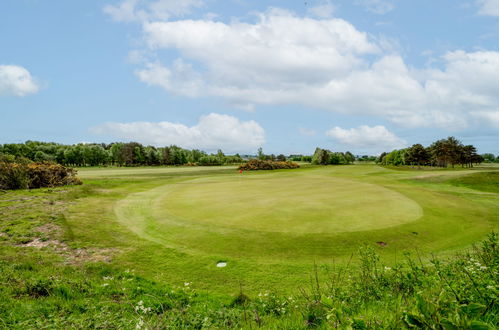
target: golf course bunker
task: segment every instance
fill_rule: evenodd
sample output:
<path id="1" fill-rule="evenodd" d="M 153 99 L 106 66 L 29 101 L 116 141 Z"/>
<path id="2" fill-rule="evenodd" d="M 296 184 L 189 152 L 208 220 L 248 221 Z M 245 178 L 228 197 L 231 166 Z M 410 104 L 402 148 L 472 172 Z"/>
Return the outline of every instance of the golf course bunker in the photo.
<path id="1" fill-rule="evenodd" d="M 396 226 L 417 220 L 423 215 L 422 209 L 416 202 L 397 192 L 378 185 L 338 178 L 323 176 L 312 177 L 240 176 L 214 180 L 206 179 L 192 180 L 187 183 L 177 185 L 156 201 L 163 215 L 173 217 L 177 220 L 223 228 L 234 228 L 255 231 L 304 234 L 305 233 L 335 233 L 373 230 Z"/>

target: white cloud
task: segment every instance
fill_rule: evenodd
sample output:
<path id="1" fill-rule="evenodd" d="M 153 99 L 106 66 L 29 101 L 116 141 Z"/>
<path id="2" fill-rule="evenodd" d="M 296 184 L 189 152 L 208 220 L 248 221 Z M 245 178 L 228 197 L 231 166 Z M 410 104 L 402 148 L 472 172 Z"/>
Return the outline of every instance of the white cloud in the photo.
<path id="1" fill-rule="evenodd" d="M 479 5 L 479 9 L 478 13 L 482 15 L 493 16 L 499 16 L 499 0 L 477 0 L 477 4 Z"/>
<path id="2" fill-rule="evenodd" d="M 362 6 L 367 10 L 374 13 L 379 14 L 385 14 L 391 11 L 395 8 L 394 4 L 390 1 L 382 0 L 355 0 L 355 3 Z"/>
<path id="3" fill-rule="evenodd" d="M 326 0 L 321 3 L 321 4 L 311 7 L 307 9 L 308 14 L 321 18 L 328 18 L 332 17 L 334 12 L 335 12 L 335 7 L 331 2 L 331 0 Z"/>
<path id="4" fill-rule="evenodd" d="M 343 19 L 318 19 L 298 17 L 290 12 L 274 9 L 260 15 L 258 21 L 253 24 L 234 21 L 229 24 L 207 20 L 182 20 L 170 22 L 153 22 L 143 24 L 145 40 L 153 52 L 162 49 L 176 50 L 180 57 L 169 66 L 159 62 L 150 62 L 136 72 L 140 80 L 150 85 L 157 85 L 172 93 L 192 97 L 214 96 L 223 98 L 237 108 L 252 109 L 257 105 L 284 105 L 291 104 L 324 109 L 345 114 L 368 115 L 387 119 L 399 125 L 415 127 L 425 126 L 461 130 L 473 124 L 471 112 L 483 111 L 495 113 L 499 106 L 499 52 L 479 52 L 469 53 L 461 51 L 449 52 L 440 58 L 441 69 L 421 70 L 408 67 L 402 57 L 390 50 L 384 55 L 383 38 L 373 39 Z"/>
<path id="5" fill-rule="evenodd" d="M 28 70 L 23 67 L 15 65 L 0 65 L 0 95 L 11 95 L 21 97 L 38 92 L 39 88 L 40 88 Z"/>
<path id="6" fill-rule="evenodd" d="M 265 133 L 263 128 L 255 121 L 242 121 L 232 116 L 212 113 L 208 115 L 200 117 L 198 124 L 190 127 L 183 124 L 164 121 L 165 122 L 143 122 L 121 123 L 107 123 L 90 129 L 95 134 L 102 134 L 125 140 L 132 140 L 147 144 L 158 146 L 164 146 L 174 144 L 186 148 L 197 148 L 208 151 L 215 151 L 219 148 L 229 153 L 238 152 L 253 152 L 265 143 Z"/>
<path id="7" fill-rule="evenodd" d="M 482 121 L 486 121 L 492 126 L 496 128 L 499 128 L 499 109 L 496 110 L 498 111 L 492 112 L 480 111 L 472 113 L 472 115 L 473 115 Z"/>
<path id="8" fill-rule="evenodd" d="M 363 125 L 356 128 L 346 129 L 335 127 L 325 133 L 327 136 L 337 141 L 346 147 L 359 148 L 375 152 L 388 151 L 395 149 L 403 148 L 407 146 L 407 142 L 386 129 L 384 126 L 378 126 L 371 127 Z"/>
<path id="9" fill-rule="evenodd" d="M 146 0 L 124 0 L 116 5 L 106 5 L 102 10 L 114 20 L 120 22 L 146 21 L 153 20 L 166 20 L 172 17 L 181 16 L 190 13 L 192 9 L 203 6 L 204 2 L 201 0 L 158 0 L 154 1 Z"/>

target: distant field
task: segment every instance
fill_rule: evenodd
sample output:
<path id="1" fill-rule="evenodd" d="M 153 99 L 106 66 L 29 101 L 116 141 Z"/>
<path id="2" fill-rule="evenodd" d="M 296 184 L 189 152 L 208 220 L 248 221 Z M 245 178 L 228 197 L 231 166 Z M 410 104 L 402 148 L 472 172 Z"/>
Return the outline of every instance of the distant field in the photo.
<path id="1" fill-rule="evenodd" d="M 118 249 L 112 262 L 122 267 L 131 268 L 146 277 L 165 283 L 177 284 L 191 281 L 195 287 L 214 292 L 235 293 L 242 282 L 249 291 L 272 289 L 280 291 L 294 289 L 308 280 L 314 263 L 330 267 L 335 264 L 347 263 L 360 246 L 367 245 L 375 247 L 387 263 L 394 262 L 405 251 L 444 254 L 468 247 L 496 227 L 499 219 L 499 195 L 490 190 L 489 177 L 497 178 L 493 167 L 432 171 L 412 169 L 389 169 L 371 165 L 319 167 L 307 166 L 297 170 L 250 172 L 239 174 L 234 167 L 104 168 L 84 168 L 79 172 L 86 185 L 79 187 L 81 198 L 67 210 L 66 221 L 76 245 Z M 218 261 L 226 261 L 227 267 L 216 267 Z"/>

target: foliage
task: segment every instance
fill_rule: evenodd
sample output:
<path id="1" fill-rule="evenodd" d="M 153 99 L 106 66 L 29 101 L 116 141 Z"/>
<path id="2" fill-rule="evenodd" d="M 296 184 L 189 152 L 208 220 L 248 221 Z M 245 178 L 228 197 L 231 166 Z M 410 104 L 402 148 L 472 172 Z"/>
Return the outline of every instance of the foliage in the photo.
<path id="1" fill-rule="evenodd" d="M 289 160 L 294 161 L 298 161 L 311 163 L 312 161 L 312 156 L 300 155 L 294 154 L 289 156 Z"/>
<path id="2" fill-rule="evenodd" d="M 499 163 L 499 155 L 496 157 L 494 154 L 490 153 L 486 153 L 481 155 L 484 160 L 485 163 Z"/>
<path id="3" fill-rule="evenodd" d="M 225 154 L 220 150 L 215 154 L 210 155 L 205 152 L 196 149 L 190 150 L 184 149 L 174 145 L 158 148 L 151 146 L 145 146 L 136 142 L 103 144 L 88 144 L 66 145 L 51 143 L 32 141 L 28 141 L 25 143 L 0 145 L 0 156 L 17 158 L 21 157 L 38 162 L 54 162 L 66 166 L 106 166 L 110 165 L 121 166 L 138 166 L 183 165 L 192 164 L 209 166 L 214 165 L 239 164 L 244 161 L 238 154 L 230 156 Z"/>
<path id="4" fill-rule="evenodd" d="M 353 154 L 348 151 L 344 153 L 342 152 L 333 152 L 326 149 L 316 148 L 315 152 L 311 159 L 311 163 L 315 165 L 331 165 L 350 164 L 354 162 L 355 158 Z"/>
<path id="5" fill-rule="evenodd" d="M 453 137 L 448 137 L 447 139 L 443 139 L 436 141 L 426 148 L 419 144 L 415 144 L 407 149 L 394 150 L 388 153 L 384 152 L 377 158 L 376 162 L 385 165 L 393 165 L 397 166 L 402 165 L 432 166 L 445 167 L 451 166 L 453 167 L 457 164 L 461 164 L 462 166 L 473 167 L 473 164 L 478 164 L 483 162 L 484 158 L 477 154 L 475 146 L 469 145 L 463 145 L 460 141 Z"/>
<path id="6" fill-rule="evenodd" d="M 51 187 L 80 184 L 83 183 L 76 176 L 76 170 L 52 163 L 33 163 L 25 161 L 15 162 L 0 161 L 0 189 L 26 189 L 46 187 Z"/>
<path id="7" fill-rule="evenodd" d="M 253 159 L 239 166 L 239 170 L 251 171 L 252 170 L 264 170 L 287 169 L 293 169 L 301 167 L 296 163 L 288 161 L 288 162 L 275 161 L 255 159 Z"/>

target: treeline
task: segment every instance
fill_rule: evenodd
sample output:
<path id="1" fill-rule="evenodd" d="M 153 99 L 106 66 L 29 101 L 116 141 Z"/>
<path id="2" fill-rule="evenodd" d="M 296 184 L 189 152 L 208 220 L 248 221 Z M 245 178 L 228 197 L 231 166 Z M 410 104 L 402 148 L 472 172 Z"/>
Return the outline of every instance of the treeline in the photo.
<path id="1" fill-rule="evenodd" d="M 311 163 L 315 165 L 343 165 L 352 164 L 356 159 L 354 155 L 348 151 L 344 153 L 342 152 L 333 152 L 326 149 L 316 148 L 316 149 L 311 159 Z"/>
<path id="2" fill-rule="evenodd" d="M 35 162 L 54 162 L 66 166 L 105 166 L 109 165 L 122 166 L 132 166 L 181 165 L 197 165 L 208 166 L 243 163 L 241 155 L 226 155 L 220 150 L 215 154 L 209 154 L 200 150 L 187 150 L 174 145 L 170 146 L 157 148 L 153 146 L 145 146 L 137 142 L 102 144 L 82 144 L 70 145 L 33 141 L 28 141 L 24 143 L 0 145 L 0 156 L 12 159 L 28 159 Z"/>
<path id="3" fill-rule="evenodd" d="M 415 144 L 409 148 L 394 150 L 388 153 L 384 152 L 377 158 L 376 162 L 383 165 L 394 165 L 429 166 L 444 167 L 459 165 L 463 167 L 473 167 L 473 164 L 479 164 L 484 161 L 484 157 L 476 153 L 476 148 L 472 145 L 463 145 L 460 141 L 453 137 L 449 137 L 446 139 L 441 139 L 432 143 L 429 147 L 425 147 L 420 144 Z"/>

